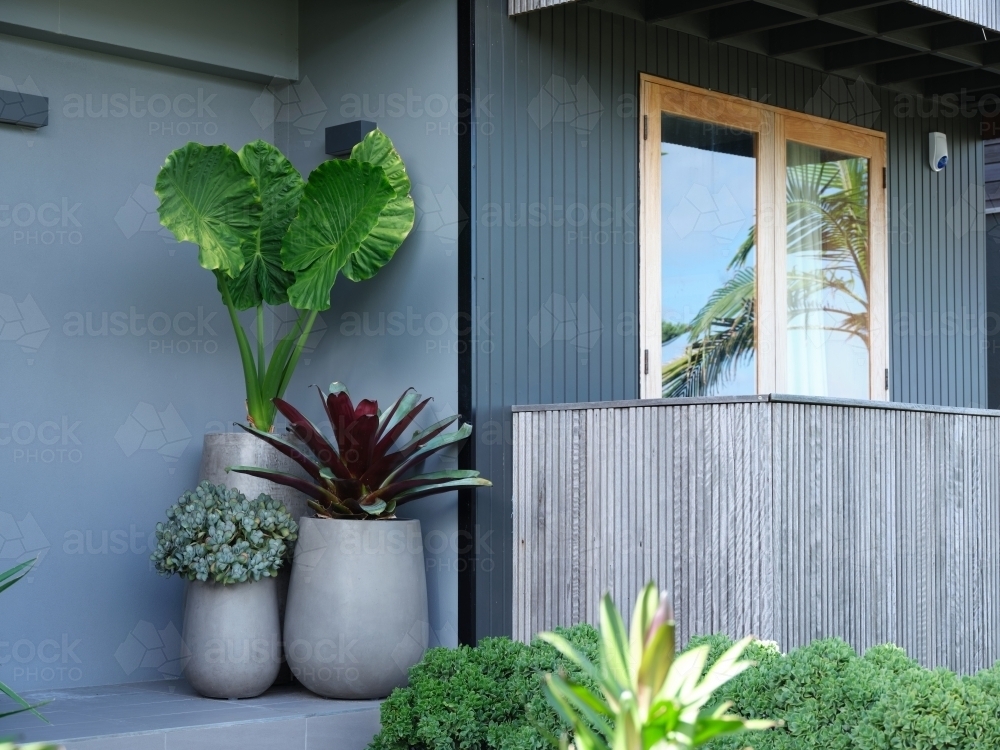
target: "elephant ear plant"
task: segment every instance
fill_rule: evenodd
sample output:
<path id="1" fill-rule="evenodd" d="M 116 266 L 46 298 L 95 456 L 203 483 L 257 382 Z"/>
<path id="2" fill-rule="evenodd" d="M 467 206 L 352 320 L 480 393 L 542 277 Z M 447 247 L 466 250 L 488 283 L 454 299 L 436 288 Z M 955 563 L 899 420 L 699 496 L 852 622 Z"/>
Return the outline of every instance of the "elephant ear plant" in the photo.
<path id="1" fill-rule="evenodd" d="M 600 688 L 600 694 L 564 675 L 548 674 L 543 688 L 552 706 L 574 730 L 574 750 L 680 750 L 704 745 L 717 736 L 749 730 L 767 729 L 777 725 L 769 720 L 747 720 L 727 712 L 732 704 L 710 705 L 715 691 L 754 664 L 739 658 L 753 638 L 747 637 L 730 648 L 713 664 L 708 664 L 709 645 L 695 647 L 675 658 L 675 626 L 672 610 L 665 594 L 659 594 L 651 582 L 640 594 L 628 633 L 621 616 L 608 595 L 603 597 L 600 612 L 601 628 L 600 667 L 596 666 L 563 636 L 552 632 L 538 635 L 580 668 Z"/>
<path id="2" fill-rule="evenodd" d="M 353 149 L 350 159 L 326 161 L 313 171 L 306 182 L 279 149 L 259 139 L 234 152 L 228 145 L 206 146 L 191 142 L 169 155 L 156 180 L 160 222 L 180 241 L 191 241 L 199 247 L 199 264 L 213 273 L 234 327 L 244 371 L 248 420 L 259 429 L 270 432 L 275 415 L 273 399 L 284 394 L 319 312 L 330 308 L 330 292 L 339 273 L 355 282 L 371 278 L 392 258 L 414 225 L 414 207 L 404 163 L 386 135 L 375 129 Z M 265 350 L 264 306 L 289 303 L 300 313 L 294 327 L 275 346 L 268 362 Z M 256 309 L 256 353 L 241 323 L 237 312 Z"/>
<path id="3" fill-rule="evenodd" d="M 308 479 L 268 469 L 242 466 L 230 467 L 231 471 L 267 479 L 299 490 L 310 498 L 309 504 L 320 518 L 353 519 L 393 519 L 397 507 L 421 497 L 460 488 L 491 486 L 475 470 L 454 470 L 415 474 L 416 468 L 429 457 L 450 446 L 463 444 L 473 432 L 470 424 L 461 424 L 454 431 L 445 431 L 461 419 L 458 415 L 446 418 L 422 430 L 418 430 L 399 448 L 396 444 L 431 400 L 424 399 L 411 388 L 404 392 L 388 411 L 381 412 L 376 401 L 362 400 L 355 407 L 344 385 L 334 382 L 325 396 L 320 390 L 321 400 L 333 430 L 333 440 L 328 440 L 319 429 L 291 405 L 279 398 L 274 399 L 276 408 L 290 423 L 290 430 L 308 449 L 315 458 L 309 458 L 292 442 L 248 425 L 241 426 L 300 464 L 308 474 Z"/>

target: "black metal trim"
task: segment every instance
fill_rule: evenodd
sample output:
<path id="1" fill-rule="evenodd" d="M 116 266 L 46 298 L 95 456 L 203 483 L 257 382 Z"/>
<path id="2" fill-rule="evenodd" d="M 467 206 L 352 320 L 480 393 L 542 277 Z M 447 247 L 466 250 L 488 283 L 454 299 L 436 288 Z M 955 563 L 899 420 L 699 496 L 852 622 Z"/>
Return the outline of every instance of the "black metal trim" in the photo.
<path id="1" fill-rule="evenodd" d="M 460 322 L 458 336 L 458 400 L 460 413 L 475 426 L 476 419 L 474 404 L 475 340 L 475 267 L 474 258 L 475 222 L 475 101 L 475 0 L 457 0 L 458 42 L 458 99 L 460 103 L 458 115 L 458 204 L 469 219 L 458 235 L 458 312 Z M 477 564 L 475 544 L 477 519 L 475 490 L 459 491 L 458 524 L 458 634 L 460 643 L 473 645 L 478 641 L 476 572 Z M 466 443 L 458 456 L 459 468 L 476 468 L 475 436 Z"/>

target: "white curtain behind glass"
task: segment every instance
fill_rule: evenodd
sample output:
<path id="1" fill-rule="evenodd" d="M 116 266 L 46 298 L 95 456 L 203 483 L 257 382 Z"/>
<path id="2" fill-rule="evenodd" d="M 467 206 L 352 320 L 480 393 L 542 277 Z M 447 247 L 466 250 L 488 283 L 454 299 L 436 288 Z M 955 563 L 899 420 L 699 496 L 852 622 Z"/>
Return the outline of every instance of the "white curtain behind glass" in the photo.
<path id="1" fill-rule="evenodd" d="M 801 144 L 788 143 L 789 172 L 797 170 L 796 190 L 789 191 L 787 213 L 787 234 L 788 334 L 787 386 L 790 393 L 820 396 L 829 395 L 826 342 L 829 334 L 823 298 L 826 291 L 823 273 L 823 241 L 822 222 L 817 215 L 819 200 L 818 182 L 802 172 L 821 169 L 819 149 Z"/>

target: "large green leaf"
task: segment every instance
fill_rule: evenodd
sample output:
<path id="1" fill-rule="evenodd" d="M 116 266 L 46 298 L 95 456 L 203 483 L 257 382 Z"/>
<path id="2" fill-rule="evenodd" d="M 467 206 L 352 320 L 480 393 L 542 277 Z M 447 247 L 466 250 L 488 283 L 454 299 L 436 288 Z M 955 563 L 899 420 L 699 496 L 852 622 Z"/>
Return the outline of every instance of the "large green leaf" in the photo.
<path id="1" fill-rule="evenodd" d="M 351 159 L 369 163 L 382 168 L 395 192 L 395 196 L 381 213 L 378 224 L 365 240 L 357 252 L 348 257 L 343 269 L 344 275 L 352 281 L 366 280 L 374 276 L 393 256 L 413 227 L 415 216 L 414 203 L 409 194 L 411 185 L 404 163 L 388 137 L 379 130 L 373 130 L 352 151 Z"/>
<path id="2" fill-rule="evenodd" d="M 390 139 L 381 130 L 373 130 L 367 134 L 363 140 L 352 148 L 351 159 L 380 166 L 384 171 L 398 198 L 410 194 L 411 184 L 402 159 L 394 147 Z"/>
<path id="3" fill-rule="evenodd" d="M 396 193 L 381 167 L 350 159 L 326 161 L 312 172 L 305 187 L 298 214 L 291 224 L 283 242 L 281 257 L 285 268 L 295 273 L 296 280 L 288 290 L 290 303 L 296 308 L 322 311 L 330 308 L 330 292 L 338 274 L 352 255 L 356 254 L 380 221 L 380 216 Z"/>
<path id="4" fill-rule="evenodd" d="M 303 189 L 304 183 L 299 173 L 287 158 L 274 146 L 261 139 L 244 145 L 238 153 L 241 164 L 256 182 L 262 209 L 261 218 L 251 241 L 243 245 L 245 265 L 240 273 L 228 284 L 234 303 L 241 311 L 263 303 L 278 305 L 288 301 L 287 289 L 294 282 L 294 275 L 282 267 L 280 255 L 282 240 L 288 227 L 296 213 Z"/>
<path id="5" fill-rule="evenodd" d="M 155 190 L 160 202 L 158 211 L 161 223 L 174 234 L 178 241 L 191 241 L 199 246 L 199 263 L 208 270 L 218 270 L 234 277 L 245 265 L 243 245 L 252 239 L 261 217 L 261 206 L 254 181 L 241 164 L 238 155 L 226 145 L 206 146 L 192 142 L 169 154 L 158 175 Z"/>

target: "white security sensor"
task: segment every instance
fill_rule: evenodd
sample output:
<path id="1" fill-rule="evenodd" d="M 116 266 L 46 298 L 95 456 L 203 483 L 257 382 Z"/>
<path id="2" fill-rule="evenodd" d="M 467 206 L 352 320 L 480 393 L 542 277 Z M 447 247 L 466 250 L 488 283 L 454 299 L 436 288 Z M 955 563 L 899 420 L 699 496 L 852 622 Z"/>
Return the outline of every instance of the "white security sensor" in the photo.
<path id="1" fill-rule="evenodd" d="M 946 134 L 939 132 L 929 132 L 929 162 L 933 171 L 938 172 L 942 171 L 948 164 L 948 155 Z"/>

